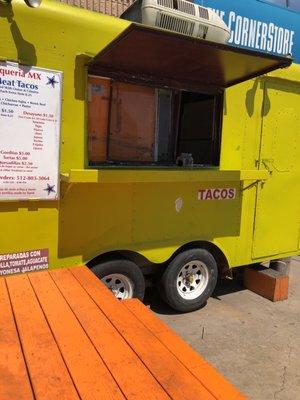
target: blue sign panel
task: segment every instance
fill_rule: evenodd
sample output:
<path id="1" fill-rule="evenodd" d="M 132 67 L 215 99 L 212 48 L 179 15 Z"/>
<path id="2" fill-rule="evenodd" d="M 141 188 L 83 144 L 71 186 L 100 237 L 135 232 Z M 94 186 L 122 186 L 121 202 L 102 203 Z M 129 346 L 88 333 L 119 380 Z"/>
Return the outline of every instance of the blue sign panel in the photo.
<path id="1" fill-rule="evenodd" d="M 264 0 L 195 0 L 196 3 L 212 9 L 222 18 L 231 31 L 231 36 L 229 40 L 229 44 L 283 56 L 290 54 L 297 63 L 300 63 L 300 13 L 277 5 L 279 1 Z M 297 10 L 297 7 L 293 9 Z"/>

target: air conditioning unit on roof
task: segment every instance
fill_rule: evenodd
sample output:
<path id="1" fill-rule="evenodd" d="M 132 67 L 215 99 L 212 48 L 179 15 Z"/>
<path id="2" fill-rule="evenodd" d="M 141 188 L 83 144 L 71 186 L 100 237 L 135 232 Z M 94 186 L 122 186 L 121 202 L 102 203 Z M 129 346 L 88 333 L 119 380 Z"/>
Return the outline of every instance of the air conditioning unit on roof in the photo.
<path id="1" fill-rule="evenodd" d="M 230 37 L 230 30 L 221 18 L 214 12 L 210 9 L 206 8 L 185 0 L 136 0 L 121 16 L 121 18 L 147 25 L 153 26 L 202 39 L 220 43 L 226 43 Z"/>

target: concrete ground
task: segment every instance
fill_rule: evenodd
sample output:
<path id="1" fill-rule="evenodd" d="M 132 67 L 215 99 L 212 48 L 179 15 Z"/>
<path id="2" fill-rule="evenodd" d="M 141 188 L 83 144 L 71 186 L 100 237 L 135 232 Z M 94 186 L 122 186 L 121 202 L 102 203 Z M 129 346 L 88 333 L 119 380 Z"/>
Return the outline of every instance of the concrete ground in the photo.
<path id="1" fill-rule="evenodd" d="M 291 265 L 289 299 L 282 302 L 273 303 L 247 290 L 237 283 L 230 281 L 223 281 L 205 307 L 198 311 L 187 314 L 177 314 L 161 302 L 155 289 L 149 289 L 146 298 L 146 303 L 150 304 L 151 309 L 205 358 L 210 362 L 246 395 L 252 400 L 300 400 L 300 258 L 293 260 Z"/>

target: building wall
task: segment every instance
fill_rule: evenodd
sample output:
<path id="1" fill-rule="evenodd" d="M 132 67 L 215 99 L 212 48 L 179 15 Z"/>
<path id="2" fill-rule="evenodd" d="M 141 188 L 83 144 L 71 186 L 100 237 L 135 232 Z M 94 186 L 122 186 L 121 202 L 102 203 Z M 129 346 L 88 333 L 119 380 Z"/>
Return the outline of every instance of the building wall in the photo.
<path id="1" fill-rule="evenodd" d="M 129 8 L 129 5 L 133 3 L 133 0 L 59 0 L 65 3 L 71 5 L 102 13 L 114 16 L 120 16 L 125 9 Z"/>

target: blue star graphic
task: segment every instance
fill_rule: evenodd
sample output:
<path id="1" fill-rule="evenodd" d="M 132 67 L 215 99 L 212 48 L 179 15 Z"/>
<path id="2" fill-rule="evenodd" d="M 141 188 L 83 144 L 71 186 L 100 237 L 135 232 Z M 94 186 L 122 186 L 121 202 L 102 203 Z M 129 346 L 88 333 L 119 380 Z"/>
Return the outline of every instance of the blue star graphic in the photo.
<path id="1" fill-rule="evenodd" d="M 50 193 L 55 193 L 54 187 L 56 186 L 54 185 L 52 185 L 52 186 L 47 183 L 47 188 L 46 188 L 43 190 L 48 192 L 48 195 L 50 195 Z"/>
<path id="2" fill-rule="evenodd" d="M 54 89 L 55 88 L 55 84 L 56 84 L 60 83 L 55 80 L 55 76 L 49 77 L 47 76 L 48 81 L 47 84 L 47 85 L 51 85 Z"/>

